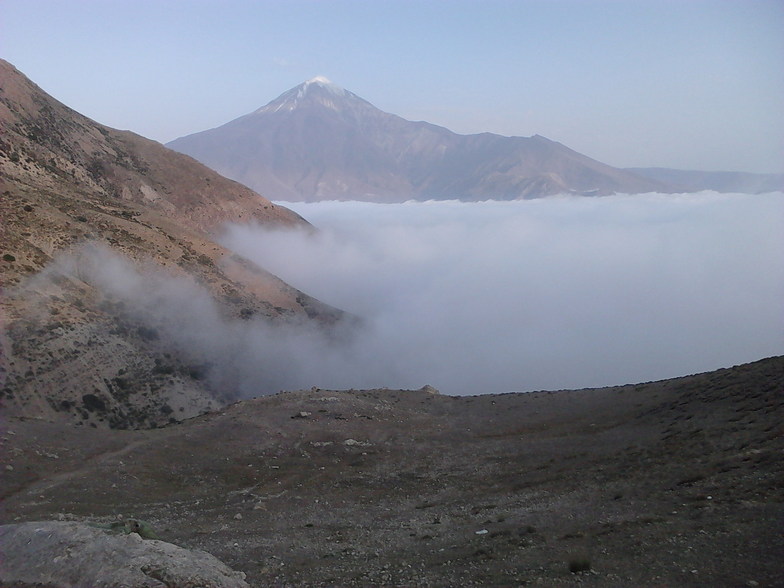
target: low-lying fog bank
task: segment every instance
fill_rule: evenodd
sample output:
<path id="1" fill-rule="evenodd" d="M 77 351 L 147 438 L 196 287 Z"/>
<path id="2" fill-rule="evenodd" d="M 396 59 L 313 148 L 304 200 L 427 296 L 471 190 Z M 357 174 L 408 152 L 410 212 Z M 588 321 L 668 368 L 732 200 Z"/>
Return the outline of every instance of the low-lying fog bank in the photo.
<path id="1" fill-rule="evenodd" d="M 594 198 L 561 197 L 530 201 L 467 203 L 454 201 L 394 204 L 347 202 L 285 203 L 318 227 L 318 233 L 270 231 L 244 226 L 229 227 L 222 242 L 312 296 L 365 318 L 365 327 L 350 344 L 340 347 L 308 334 L 288 334 L 286 349 L 276 353 L 276 386 L 292 389 L 313 386 L 333 388 L 418 387 L 427 382 L 450 394 L 461 394 L 602 386 L 661 379 L 737 364 L 784 352 L 781 305 L 784 294 L 784 270 L 779 253 L 784 250 L 784 193 L 751 196 L 703 193 L 687 195 L 647 195 Z"/>

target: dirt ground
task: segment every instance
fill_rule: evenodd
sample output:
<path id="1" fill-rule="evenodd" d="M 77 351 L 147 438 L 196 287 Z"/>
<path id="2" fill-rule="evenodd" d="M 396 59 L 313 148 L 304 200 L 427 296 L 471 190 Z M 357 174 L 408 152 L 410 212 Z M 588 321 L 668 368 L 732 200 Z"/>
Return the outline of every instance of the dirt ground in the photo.
<path id="1" fill-rule="evenodd" d="M 784 586 L 784 356 L 711 373 L 652 383 L 590 390 L 450 397 L 429 390 L 297 391 L 240 402 L 221 411 L 162 428 L 143 431 L 111 431 L 27 419 L 5 420 L 2 433 L 2 523 L 51 519 L 105 522 L 128 516 L 146 520 L 163 539 L 184 547 L 203 549 L 245 574 L 252 586 L 577 586 Z"/>

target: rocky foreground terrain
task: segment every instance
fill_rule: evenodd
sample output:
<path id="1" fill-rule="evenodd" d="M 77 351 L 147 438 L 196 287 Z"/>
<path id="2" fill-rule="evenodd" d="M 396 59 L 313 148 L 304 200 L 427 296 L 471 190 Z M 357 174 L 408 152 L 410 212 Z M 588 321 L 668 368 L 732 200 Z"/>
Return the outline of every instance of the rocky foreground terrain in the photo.
<path id="1" fill-rule="evenodd" d="M 235 571 L 244 573 L 249 586 L 468 586 L 472 585 L 699 586 L 784 586 L 784 460 L 784 356 L 710 373 L 657 382 L 602 389 L 461 397 L 442 396 L 434 390 L 296 391 L 239 402 L 219 411 L 153 430 L 117 431 L 30 418 L 6 419 L 2 436 L 2 523 L 49 520 L 105 524 L 133 518 L 145 520 L 165 542 L 211 553 Z"/>

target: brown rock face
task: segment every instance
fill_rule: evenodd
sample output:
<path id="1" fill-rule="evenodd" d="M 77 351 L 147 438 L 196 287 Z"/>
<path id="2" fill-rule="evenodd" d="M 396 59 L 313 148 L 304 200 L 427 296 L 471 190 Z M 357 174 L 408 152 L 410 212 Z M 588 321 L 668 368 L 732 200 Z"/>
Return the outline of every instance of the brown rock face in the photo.
<path id="1" fill-rule="evenodd" d="M 5 61 L 0 61 L 0 173 L 0 274 L 4 320 L 0 340 L 0 382 L 6 410 L 14 414 L 52 418 L 57 415 L 80 422 L 117 427 L 152 426 L 198 414 L 237 394 L 235 389 L 217 389 L 204 362 L 180 354 L 137 312 L 130 312 L 122 292 L 123 279 L 135 276 L 136 283 L 182 279 L 194 285 L 183 296 L 202 293 L 226 320 L 312 321 L 325 326 L 335 323 L 342 314 L 292 288 L 279 279 L 220 246 L 213 238 L 225 222 L 250 222 L 273 226 L 309 226 L 302 218 L 183 155 L 134 134 L 110 129 L 90 120 L 53 99 Z M 107 267 L 126 268 L 111 275 Z"/>

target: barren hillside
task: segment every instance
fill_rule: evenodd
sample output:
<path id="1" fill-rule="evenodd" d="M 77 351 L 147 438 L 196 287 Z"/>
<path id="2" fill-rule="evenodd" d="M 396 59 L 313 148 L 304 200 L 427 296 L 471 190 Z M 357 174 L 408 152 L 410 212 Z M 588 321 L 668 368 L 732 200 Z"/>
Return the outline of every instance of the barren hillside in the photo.
<path id="1" fill-rule="evenodd" d="M 152 326 L 142 323 L 117 297 L 96 285 L 97 276 L 117 284 L 115 277 L 106 273 L 106 263 L 125 264 L 143 280 L 162 275 L 195 283 L 209 295 L 223 316 L 246 320 L 312 320 L 327 326 L 338 320 L 340 313 L 297 291 L 274 276 L 219 246 L 212 237 L 225 221 L 288 226 L 307 223 L 292 211 L 275 205 L 245 187 L 220 176 L 190 158 L 134 134 L 110 129 L 82 116 L 52 98 L 5 61 L 0 61 L 0 172 L 2 176 L 0 211 L 0 274 L 4 322 L 0 336 L 3 409 L 13 414 L 69 420 L 113 427 L 152 426 L 187 417 L 215 407 L 235 392 L 217 389 L 210 381 L 208 365 L 177 353 Z"/>

